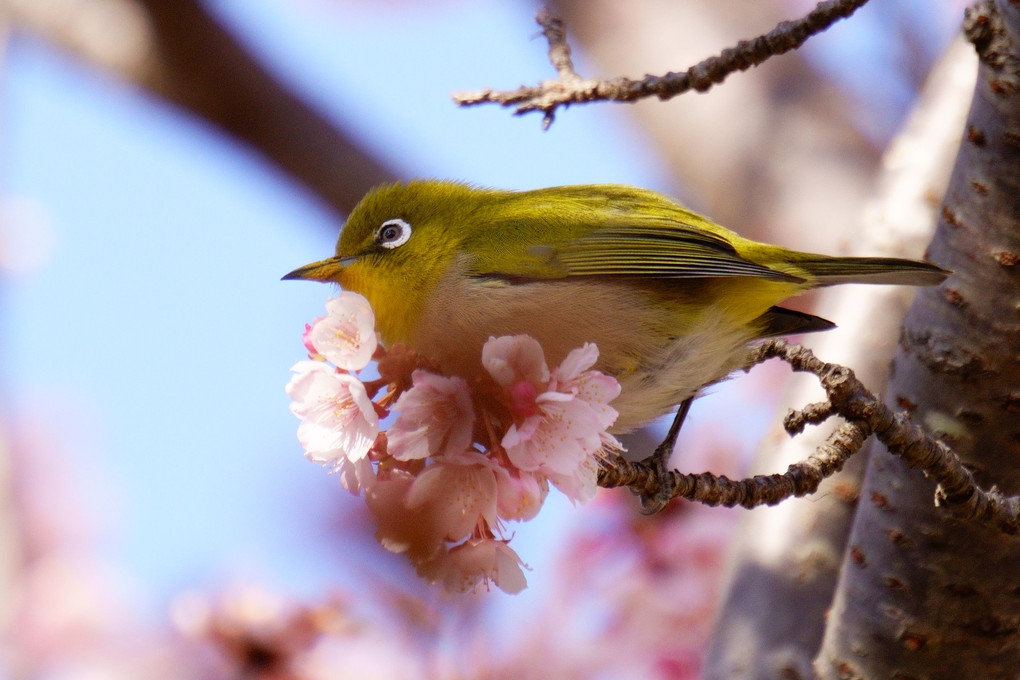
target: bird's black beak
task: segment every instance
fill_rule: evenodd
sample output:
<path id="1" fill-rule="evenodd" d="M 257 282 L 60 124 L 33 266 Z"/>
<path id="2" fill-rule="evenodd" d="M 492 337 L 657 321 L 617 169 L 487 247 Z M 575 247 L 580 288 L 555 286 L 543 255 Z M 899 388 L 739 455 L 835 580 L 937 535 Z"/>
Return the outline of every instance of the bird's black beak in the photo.
<path id="1" fill-rule="evenodd" d="M 314 262 L 298 268 L 283 276 L 281 280 L 310 280 L 324 282 L 338 282 L 338 276 L 344 265 L 343 259 L 339 257 L 334 257 Z"/>

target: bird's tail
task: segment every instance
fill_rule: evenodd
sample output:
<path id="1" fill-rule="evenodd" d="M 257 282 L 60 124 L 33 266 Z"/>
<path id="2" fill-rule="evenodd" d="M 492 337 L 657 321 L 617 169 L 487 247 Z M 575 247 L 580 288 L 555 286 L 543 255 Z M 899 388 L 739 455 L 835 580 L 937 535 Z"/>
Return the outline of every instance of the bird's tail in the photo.
<path id="1" fill-rule="evenodd" d="M 819 287 L 850 283 L 908 285 L 934 285 L 943 281 L 951 272 L 931 263 L 897 258 L 869 257 L 832 257 L 817 255 L 805 255 L 803 259 L 797 259 L 794 264 L 811 275 L 814 285 Z"/>

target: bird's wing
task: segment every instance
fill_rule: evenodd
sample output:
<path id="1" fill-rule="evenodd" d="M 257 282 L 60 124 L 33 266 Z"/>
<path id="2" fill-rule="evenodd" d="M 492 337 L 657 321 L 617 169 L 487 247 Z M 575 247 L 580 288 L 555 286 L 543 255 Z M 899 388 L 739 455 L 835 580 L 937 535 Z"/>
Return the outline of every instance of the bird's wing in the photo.
<path id="1" fill-rule="evenodd" d="M 740 256 L 732 245 L 721 237 L 705 230 L 667 220 L 641 220 L 642 223 L 598 229 L 564 244 L 555 250 L 553 257 L 566 268 L 571 276 L 594 275 L 608 275 L 682 278 L 720 276 L 749 276 L 788 280 L 794 277 L 748 260 Z"/>
<path id="2" fill-rule="evenodd" d="M 487 262 L 479 259 L 473 268 L 475 274 L 530 278 L 558 278 L 580 276 L 609 276 L 667 278 L 724 277 L 747 276 L 795 282 L 802 279 L 743 258 L 725 237 L 695 224 L 689 224 L 673 217 L 632 213 L 600 216 L 600 225 L 574 230 L 570 237 L 557 241 L 532 234 L 526 241 L 517 239 L 510 229 L 504 235 L 499 257 Z M 703 219 L 691 212 L 693 218 Z"/>

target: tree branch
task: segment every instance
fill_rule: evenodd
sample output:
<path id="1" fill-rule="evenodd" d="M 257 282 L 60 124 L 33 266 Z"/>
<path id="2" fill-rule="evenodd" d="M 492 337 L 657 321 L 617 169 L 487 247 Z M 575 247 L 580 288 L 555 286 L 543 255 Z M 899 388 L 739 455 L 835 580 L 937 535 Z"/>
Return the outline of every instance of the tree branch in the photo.
<path id="1" fill-rule="evenodd" d="M 574 70 L 562 22 L 543 9 L 536 18 L 547 40 L 550 61 L 559 74 L 559 79 L 545 81 L 536 86 L 523 86 L 513 91 L 503 91 L 487 88 L 480 91 L 454 93 L 454 101 L 461 106 L 472 106 L 485 103 L 494 103 L 515 109 L 515 116 L 534 111 L 543 111 L 543 129 L 551 126 L 557 107 L 594 101 L 630 102 L 653 96 L 666 100 L 693 89 L 703 93 L 736 71 L 743 71 L 760 64 L 773 56 L 797 49 L 810 37 L 823 31 L 840 19 L 848 17 L 869 0 L 827 0 L 797 21 L 782 22 L 768 33 L 750 40 L 740 41 L 737 45 L 703 61 L 685 71 L 668 73 L 663 76 L 648 76 L 639 80 L 622 77 L 611 79 L 584 79 Z"/>
<path id="2" fill-rule="evenodd" d="M 1020 666 L 1017 598 L 1002 596 L 1016 588 L 1020 543 L 1001 534 L 1016 528 L 1016 499 L 1003 494 L 1020 494 L 1020 429 L 1015 409 L 1020 366 L 1017 361 L 1019 280 L 1011 254 L 1019 254 L 1020 104 L 1020 8 L 1014 0 L 981 0 L 966 11 L 963 27 L 979 58 L 979 69 L 951 179 L 940 207 L 940 219 L 927 258 L 956 272 L 943 285 L 919 290 L 905 319 L 886 399 L 953 448 L 952 456 L 941 446 L 924 446 L 912 460 L 901 460 L 878 449 L 872 457 L 839 582 L 827 616 L 826 633 L 812 666 L 819 677 L 991 678 Z M 933 492 L 939 505 L 951 507 L 953 515 L 980 520 L 992 530 L 972 521 L 958 521 L 932 504 Z M 909 471 L 907 464 L 922 465 L 939 487 Z M 977 490 L 974 479 L 992 492 Z"/>
<path id="3" fill-rule="evenodd" d="M 254 59 L 250 52 L 212 17 L 198 0 L 81 0 L 70 5 L 59 0 L 0 0 L 0 7 L 8 11 L 15 27 L 29 30 L 80 58 L 85 63 L 103 68 L 180 107 L 252 147 L 267 160 L 304 185 L 341 216 L 345 216 L 370 187 L 394 179 L 394 173 L 377 160 L 346 132 L 297 96 Z"/>
<path id="4" fill-rule="evenodd" d="M 799 432 L 806 422 L 815 422 L 836 414 L 846 420 L 813 455 L 803 462 L 790 465 L 784 474 L 760 475 L 742 480 L 733 480 L 710 473 L 688 474 L 672 471 L 673 496 L 712 505 L 752 507 L 775 504 L 787 499 L 813 493 L 824 478 L 840 470 L 847 459 L 862 447 L 868 436 L 874 434 L 891 453 L 900 457 L 910 466 L 921 468 L 925 475 L 937 483 L 936 502 L 960 518 L 975 520 L 1008 534 L 1020 533 L 1020 497 L 1007 497 L 995 490 L 980 489 L 971 473 L 949 447 L 927 435 L 904 414 L 892 411 L 858 380 L 851 369 L 820 361 L 808 349 L 779 340 L 769 340 L 753 350 L 748 368 L 772 358 L 778 358 L 789 364 L 794 371 L 810 373 L 818 378 L 828 397 L 827 405 L 810 404 L 805 411 L 788 413 L 785 423 L 792 435 Z M 642 496 L 656 493 L 659 484 L 656 471 L 649 465 L 612 456 L 605 461 L 599 473 L 599 485 L 605 487 L 626 486 Z"/>

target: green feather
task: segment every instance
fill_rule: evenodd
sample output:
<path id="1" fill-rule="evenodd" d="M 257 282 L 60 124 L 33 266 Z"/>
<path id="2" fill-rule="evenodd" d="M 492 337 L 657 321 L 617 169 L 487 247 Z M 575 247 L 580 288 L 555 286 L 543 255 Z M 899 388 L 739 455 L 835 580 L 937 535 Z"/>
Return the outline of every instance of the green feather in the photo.
<path id="1" fill-rule="evenodd" d="M 555 259 L 562 263 L 572 276 L 595 275 L 629 275 L 671 278 L 685 278 L 715 276 L 750 276 L 795 282 L 804 280 L 775 270 L 740 257 L 731 244 L 714 234 L 663 218 L 647 218 L 643 216 L 632 223 L 613 227 L 599 229 L 565 244 L 556 251 Z"/>
<path id="2" fill-rule="evenodd" d="M 549 279 L 579 276 L 634 276 L 664 278 L 689 278 L 747 276 L 797 283 L 805 279 L 749 260 L 739 254 L 732 243 L 740 237 L 654 192 L 604 185 L 582 187 L 562 187 L 555 193 L 545 189 L 531 192 L 489 194 L 489 213 L 483 217 L 488 227 L 465 241 L 465 250 L 473 256 L 471 272 L 478 276 Z"/>

